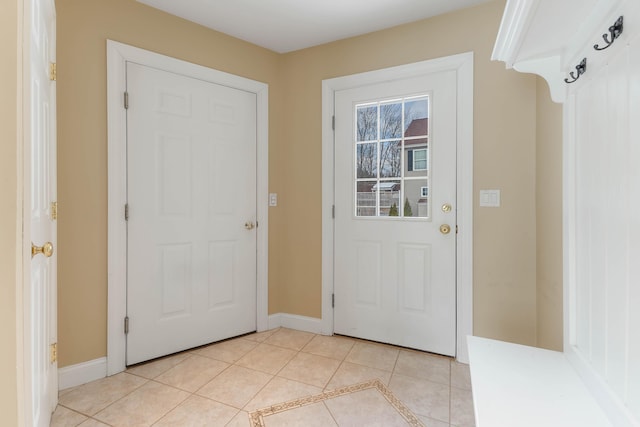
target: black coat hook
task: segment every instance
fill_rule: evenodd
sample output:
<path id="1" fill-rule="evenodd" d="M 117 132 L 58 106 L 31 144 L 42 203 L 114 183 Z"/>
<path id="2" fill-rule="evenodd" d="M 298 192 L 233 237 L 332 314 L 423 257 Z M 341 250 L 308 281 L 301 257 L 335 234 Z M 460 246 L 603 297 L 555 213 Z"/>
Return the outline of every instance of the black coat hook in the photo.
<path id="1" fill-rule="evenodd" d="M 599 44 L 594 45 L 594 49 L 599 50 L 603 50 L 607 48 L 622 34 L 623 30 L 623 16 L 620 16 L 613 25 L 609 27 L 609 34 L 603 34 L 603 39 L 607 44 L 603 47 L 599 47 Z"/>
<path id="2" fill-rule="evenodd" d="M 570 79 L 566 78 L 564 80 L 567 84 L 573 83 L 579 79 L 581 75 L 585 73 L 587 65 L 587 61 L 586 57 L 575 67 L 576 71 L 574 72 L 570 72 L 570 76 L 573 80 L 568 80 Z"/>

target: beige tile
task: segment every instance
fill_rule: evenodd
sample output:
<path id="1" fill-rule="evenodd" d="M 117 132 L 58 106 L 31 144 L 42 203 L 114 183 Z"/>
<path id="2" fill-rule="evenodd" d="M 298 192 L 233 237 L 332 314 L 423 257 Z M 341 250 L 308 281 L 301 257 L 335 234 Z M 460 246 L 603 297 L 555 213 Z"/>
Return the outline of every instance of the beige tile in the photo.
<path id="1" fill-rule="evenodd" d="M 63 406 L 58 405 L 55 410 L 52 416 L 50 426 L 53 427 L 73 427 L 77 426 L 84 421 L 88 419 L 88 417 L 77 412 L 71 410 Z"/>
<path id="2" fill-rule="evenodd" d="M 399 349 L 393 347 L 379 344 L 362 342 L 356 342 L 350 352 L 345 359 L 347 362 L 354 363 L 378 369 L 389 371 L 393 371 L 399 353 Z"/>
<path id="3" fill-rule="evenodd" d="M 258 345 L 257 341 L 253 341 L 242 338 L 235 339 L 215 344 L 196 350 L 196 354 L 207 357 L 230 363 L 234 363 Z"/>
<path id="4" fill-rule="evenodd" d="M 275 404 L 282 403 L 308 396 L 320 394 L 323 389 L 280 377 L 274 377 L 244 408 L 248 413 L 257 410 L 262 409 Z"/>
<path id="5" fill-rule="evenodd" d="M 89 419 L 87 420 L 78 426 L 81 427 L 110 427 L 109 425 L 105 424 L 94 419 Z"/>
<path id="6" fill-rule="evenodd" d="M 235 363 L 240 366 L 246 367 L 271 374 L 275 374 L 279 371 L 296 355 L 295 351 L 263 343 L 259 345 Z"/>
<path id="7" fill-rule="evenodd" d="M 451 424 L 457 427 L 474 427 L 475 423 L 474 408 L 473 403 L 472 392 L 469 390 L 460 389 L 453 387 L 451 389 Z"/>
<path id="8" fill-rule="evenodd" d="M 174 355 L 158 359 L 148 362 L 129 367 L 126 372 L 132 374 L 146 378 L 153 379 L 190 357 L 189 353 L 179 353 Z"/>
<path id="9" fill-rule="evenodd" d="M 155 422 L 187 398 L 189 395 L 188 393 L 166 385 L 151 381 L 98 413 L 93 417 L 98 420 L 114 426 L 147 426 Z"/>
<path id="10" fill-rule="evenodd" d="M 274 376 L 265 373 L 242 367 L 233 365 L 200 389 L 197 394 L 240 409 L 246 405 Z"/>
<path id="11" fill-rule="evenodd" d="M 451 359 L 447 357 L 433 355 L 423 352 L 407 350 L 401 350 L 395 367 L 394 372 L 399 374 L 416 378 L 425 379 L 447 385 L 450 383 L 450 369 Z"/>
<path id="12" fill-rule="evenodd" d="M 377 389 L 371 388 L 331 399 L 324 402 L 339 426 L 354 426 L 359 425 L 366 426 L 405 427 L 409 424 L 402 416 Z"/>
<path id="13" fill-rule="evenodd" d="M 312 340 L 315 334 L 306 332 L 283 328 L 282 328 L 273 334 L 264 341 L 267 344 L 273 345 L 298 351 L 300 350 Z"/>
<path id="14" fill-rule="evenodd" d="M 452 360 L 451 367 L 451 386 L 462 389 L 471 390 L 471 381 L 469 365 L 456 362 Z"/>
<path id="15" fill-rule="evenodd" d="M 197 355 L 195 354 L 156 378 L 156 381 L 190 392 L 194 392 L 212 379 L 230 365 L 224 362 Z"/>
<path id="16" fill-rule="evenodd" d="M 449 386 L 425 380 L 405 376 L 397 374 L 393 374 L 389 384 L 389 388 L 397 398 L 401 400 L 415 415 L 421 415 L 449 423 Z"/>
<path id="17" fill-rule="evenodd" d="M 347 355 L 352 348 L 355 342 L 354 340 L 348 338 L 333 336 L 316 335 L 302 350 L 304 352 L 335 359 L 342 361 Z"/>
<path id="18" fill-rule="evenodd" d="M 192 395 L 177 407 L 162 418 L 153 427 L 164 427 L 187 426 L 193 427 L 202 426 L 223 426 L 233 419 L 238 412 L 238 409 L 198 396 Z"/>
<path id="19" fill-rule="evenodd" d="M 122 373 L 76 387 L 72 390 L 59 398 L 59 403 L 69 408 L 87 415 L 91 416 L 95 414 L 117 400 L 125 396 L 148 382 L 148 380 L 126 373 Z"/>
<path id="20" fill-rule="evenodd" d="M 424 416 L 416 415 L 423 423 L 426 427 L 450 427 L 449 423 L 447 423 L 429 418 Z"/>
<path id="21" fill-rule="evenodd" d="M 305 353 L 299 353 L 277 374 L 279 376 L 322 388 L 325 387 L 336 371 L 341 363 L 340 361 L 321 356 Z"/>
<path id="22" fill-rule="evenodd" d="M 73 391 L 75 387 L 71 387 L 63 390 L 59 390 L 58 393 L 58 398 L 59 398 L 64 395 L 69 393 L 69 392 Z"/>
<path id="23" fill-rule="evenodd" d="M 378 378 L 386 385 L 388 384 L 391 377 L 391 372 L 381 370 L 347 362 L 343 362 L 325 388 L 325 390 L 331 390 Z"/>
<path id="24" fill-rule="evenodd" d="M 244 411 L 240 411 L 225 427 L 251 427 L 250 421 L 248 413 Z"/>
<path id="25" fill-rule="evenodd" d="M 265 331 L 247 335 L 246 335 L 241 338 L 261 343 L 262 342 L 263 342 L 269 337 L 273 334 L 280 330 L 280 328 L 277 328 Z"/>
<path id="26" fill-rule="evenodd" d="M 298 408 L 267 416 L 264 419 L 266 427 L 287 427 L 294 426 L 317 427 L 323 427 L 338 426 L 326 407 L 322 402 L 314 404 L 308 405 Z"/>

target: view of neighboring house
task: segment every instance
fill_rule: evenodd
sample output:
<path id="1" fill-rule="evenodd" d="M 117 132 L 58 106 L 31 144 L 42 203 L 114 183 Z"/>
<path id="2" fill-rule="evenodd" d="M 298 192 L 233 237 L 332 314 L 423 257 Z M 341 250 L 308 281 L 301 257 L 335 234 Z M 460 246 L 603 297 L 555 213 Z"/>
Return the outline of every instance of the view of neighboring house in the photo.
<path id="1" fill-rule="evenodd" d="M 376 107 L 369 106 L 359 109 L 358 119 L 356 171 L 357 177 L 357 197 L 356 216 L 388 216 L 411 217 L 428 217 L 429 175 L 428 137 L 429 121 L 427 114 L 428 98 L 415 101 L 406 101 L 404 112 L 401 103 Z M 411 110 L 410 106 L 417 103 L 423 104 L 418 109 Z M 401 132 L 403 113 L 405 117 L 405 131 Z M 381 128 L 377 131 L 378 112 Z"/>

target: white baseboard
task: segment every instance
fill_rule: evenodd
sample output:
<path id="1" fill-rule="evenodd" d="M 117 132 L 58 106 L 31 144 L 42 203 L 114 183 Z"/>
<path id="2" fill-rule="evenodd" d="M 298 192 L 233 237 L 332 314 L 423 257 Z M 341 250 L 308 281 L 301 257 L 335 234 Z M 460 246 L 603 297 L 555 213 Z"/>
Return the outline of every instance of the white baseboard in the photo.
<path id="1" fill-rule="evenodd" d="M 59 390 L 63 390 L 72 387 L 87 383 L 92 381 L 104 378 L 107 376 L 107 358 L 103 357 L 74 365 L 69 366 L 58 369 L 58 380 Z"/>
<path id="2" fill-rule="evenodd" d="M 268 328 L 273 329 L 279 327 L 283 327 L 312 333 L 321 334 L 322 332 L 322 320 L 315 318 L 284 313 L 277 313 L 269 316 L 268 323 Z"/>
<path id="3" fill-rule="evenodd" d="M 107 358 L 104 357 L 58 369 L 58 379 L 59 389 L 62 390 L 107 377 Z M 268 316 L 268 329 L 283 327 L 312 333 L 321 334 L 322 328 L 322 323 L 321 319 L 284 313 L 278 313 Z"/>

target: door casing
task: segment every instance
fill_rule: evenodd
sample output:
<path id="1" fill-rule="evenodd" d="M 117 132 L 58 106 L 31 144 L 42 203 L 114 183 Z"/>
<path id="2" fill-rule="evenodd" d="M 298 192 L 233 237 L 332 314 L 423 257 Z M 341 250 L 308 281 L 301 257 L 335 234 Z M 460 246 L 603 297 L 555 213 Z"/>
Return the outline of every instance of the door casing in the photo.
<path id="1" fill-rule="evenodd" d="M 126 314 L 126 274 L 127 256 L 126 223 L 124 219 L 124 207 L 127 199 L 126 164 L 126 111 L 123 106 L 126 83 L 126 62 L 128 61 L 254 93 L 257 98 L 257 140 L 257 183 L 257 222 L 260 226 L 256 229 L 257 245 L 257 331 L 267 330 L 268 323 L 268 84 L 255 81 L 113 41 L 107 39 L 108 160 L 108 319 L 107 376 L 126 370 L 125 358 L 126 338 L 124 331 L 124 321 Z"/>
<path id="2" fill-rule="evenodd" d="M 332 301 L 334 289 L 334 223 L 333 216 L 334 194 L 334 133 L 333 129 L 334 105 L 334 95 L 337 91 L 440 71 L 455 70 L 457 74 L 457 203 L 456 201 L 458 225 L 456 258 L 457 296 L 456 359 L 468 364 L 468 355 L 466 337 L 473 334 L 473 80 L 473 51 L 460 54 L 394 67 L 326 80 L 322 81 L 322 334 L 332 334 L 334 326 Z"/>

